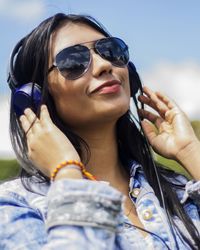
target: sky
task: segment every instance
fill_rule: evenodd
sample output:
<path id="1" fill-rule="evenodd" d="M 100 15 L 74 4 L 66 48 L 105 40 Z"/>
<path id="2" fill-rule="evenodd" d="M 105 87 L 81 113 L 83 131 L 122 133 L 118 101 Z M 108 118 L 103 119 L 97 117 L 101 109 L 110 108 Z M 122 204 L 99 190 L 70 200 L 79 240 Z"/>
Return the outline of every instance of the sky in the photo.
<path id="1" fill-rule="evenodd" d="M 175 100 L 186 113 L 191 120 L 200 120 L 200 17 L 199 13 L 200 9 L 200 0 L 170 0 L 166 1 L 156 0 L 125 0 L 121 1 L 115 0 L 101 0 L 101 1 L 89 0 L 0 0 L 0 92 L 0 157 L 14 157 L 10 142 L 8 133 L 9 121 L 9 99 L 10 91 L 6 83 L 7 75 L 7 68 L 11 51 L 17 42 L 39 24 L 43 20 L 52 15 L 59 12 L 91 15 L 101 22 L 109 31 L 114 36 L 121 37 L 129 45 L 131 59 L 135 65 L 144 85 L 151 87 L 154 90 L 162 91 Z"/>

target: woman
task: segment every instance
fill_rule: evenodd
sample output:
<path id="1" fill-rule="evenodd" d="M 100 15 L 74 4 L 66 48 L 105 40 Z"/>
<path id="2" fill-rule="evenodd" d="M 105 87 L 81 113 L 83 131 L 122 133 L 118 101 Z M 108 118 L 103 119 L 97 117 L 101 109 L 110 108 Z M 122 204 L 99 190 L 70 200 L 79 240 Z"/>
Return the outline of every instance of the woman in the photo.
<path id="1" fill-rule="evenodd" d="M 10 114 L 11 138 L 18 159 L 22 167 L 21 176 L 22 185 L 19 179 L 2 184 L 0 192 L 0 249 L 143 249 L 198 249 L 200 245 L 199 232 L 199 208 L 200 170 L 200 145 L 186 117 L 176 104 L 160 93 L 155 93 L 146 87 L 143 88 L 144 94 L 139 96 L 140 104 L 145 104 L 157 111 L 157 115 L 139 108 L 135 93 L 142 89 L 138 74 L 129 59 L 127 45 L 120 39 L 114 38 L 98 23 L 92 17 L 58 14 L 40 24 L 17 45 L 13 52 L 8 82 L 12 90 L 11 110 Z M 143 133 L 133 121 L 129 108 L 130 95 L 132 96 L 142 120 L 141 125 L 153 149 L 164 156 L 179 161 L 191 175 L 193 180 L 188 182 L 185 177 L 155 165 L 147 142 Z M 157 126 L 158 131 L 154 130 L 153 123 Z"/>

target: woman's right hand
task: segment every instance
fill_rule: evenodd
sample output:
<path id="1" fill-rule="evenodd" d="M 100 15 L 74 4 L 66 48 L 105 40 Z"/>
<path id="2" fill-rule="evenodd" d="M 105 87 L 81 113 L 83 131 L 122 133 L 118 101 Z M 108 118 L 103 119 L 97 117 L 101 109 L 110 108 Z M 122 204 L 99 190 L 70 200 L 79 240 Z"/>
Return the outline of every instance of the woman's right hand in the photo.
<path id="1" fill-rule="evenodd" d="M 28 153 L 29 157 L 39 170 L 49 177 L 58 164 L 64 161 L 71 160 L 75 160 L 80 161 L 80 157 L 72 144 L 69 140 L 59 128 L 55 126 L 50 117 L 46 105 L 42 105 L 41 108 L 40 118 L 36 118 L 35 113 L 29 108 L 24 111 L 24 115 L 20 117 L 21 124 L 24 131 L 26 133 L 28 149 Z"/>

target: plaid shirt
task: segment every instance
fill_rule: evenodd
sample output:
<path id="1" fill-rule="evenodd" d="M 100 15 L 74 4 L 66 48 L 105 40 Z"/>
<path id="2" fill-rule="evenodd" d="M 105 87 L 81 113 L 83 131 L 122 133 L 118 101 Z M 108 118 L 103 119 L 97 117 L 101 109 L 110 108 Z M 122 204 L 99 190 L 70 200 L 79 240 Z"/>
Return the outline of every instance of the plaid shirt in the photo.
<path id="1" fill-rule="evenodd" d="M 145 229 L 151 232 L 147 237 L 143 237 L 139 229 L 135 228 L 129 220 L 123 213 L 123 206 L 124 196 L 106 182 L 101 181 L 97 182 L 84 179 L 82 180 L 65 179 L 54 182 L 49 186 L 46 184 L 33 184 L 34 193 L 26 190 L 22 185 L 19 179 L 7 182 L 0 185 L 0 250 L 30 250 L 47 249 L 94 250 L 143 249 L 176 249 L 174 239 L 165 212 L 161 207 L 152 189 L 145 179 L 140 166 L 134 160 L 130 167 L 130 172 L 131 176 L 129 185 L 130 189 L 130 197 L 136 208 L 139 218 Z M 179 175 L 177 181 L 185 185 L 184 190 L 177 190 L 179 198 L 185 205 L 185 209 L 199 230 L 200 228 L 200 220 L 198 203 L 200 199 L 200 182 L 187 181 L 184 176 Z M 189 247 L 184 245 L 179 235 L 175 234 L 180 250 L 189 249 Z M 183 224 L 178 218 L 173 218 L 182 231 L 185 230 Z"/>

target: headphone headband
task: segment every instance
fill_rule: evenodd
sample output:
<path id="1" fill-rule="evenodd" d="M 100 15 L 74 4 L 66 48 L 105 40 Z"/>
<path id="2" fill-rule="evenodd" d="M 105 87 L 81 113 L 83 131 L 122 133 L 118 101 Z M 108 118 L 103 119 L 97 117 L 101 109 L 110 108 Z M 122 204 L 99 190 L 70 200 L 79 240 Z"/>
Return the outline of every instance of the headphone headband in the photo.
<path id="1" fill-rule="evenodd" d="M 25 109 L 29 107 L 35 111 L 33 112 L 37 112 L 37 110 L 41 103 L 42 96 L 41 91 L 41 87 L 36 83 L 28 82 L 30 83 L 24 83 L 20 85 L 19 84 L 15 77 L 14 72 L 14 68 L 15 58 L 23 44 L 26 37 L 20 40 L 16 45 L 13 50 L 11 54 L 9 64 L 8 77 L 7 81 L 10 88 L 13 94 L 12 95 L 12 106 L 17 116 L 21 116 L 24 112 Z"/>
<path id="2" fill-rule="evenodd" d="M 19 51 L 22 46 L 23 43 L 25 39 L 25 37 L 21 39 L 15 46 L 10 56 L 9 64 L 8 67 L 9 67 L 8 72 L 8 76 L 7 81 L 9 86 L 11 90 L 15 90 L 17 88 L 18 84 L 18 83 L 14 75 L 14 69 L 13 69 L 15 57 L 16 55 Z"/>

